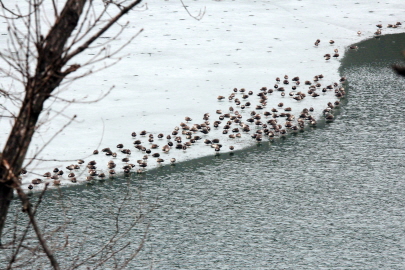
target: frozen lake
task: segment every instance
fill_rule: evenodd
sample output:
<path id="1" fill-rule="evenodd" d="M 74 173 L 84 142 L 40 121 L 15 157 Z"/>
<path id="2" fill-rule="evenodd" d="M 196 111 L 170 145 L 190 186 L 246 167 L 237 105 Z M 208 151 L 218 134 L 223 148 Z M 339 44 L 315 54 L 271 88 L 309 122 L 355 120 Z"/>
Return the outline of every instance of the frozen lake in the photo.
<path id="1" fill-rule="evenodd" d="M 327 1 L 257 1 L 253 2 L 201 1 L 186 2 L 193 14 L 206 7 L 206 14 L 200 22 L 190 18 L 177 0 L 151 3 L 127 16 L 133 24 L 120 43 L 143 27 L 146 31 L 123 51 L 127 54 L 118 65 L 77 82 L 60 96 L 96 98 L 115 84 L 111 94 L 97 104 L 73 104 L 64 111 L 64 115 L 78 114 L 78 120 L 61 133 L 40 156 L 49 162 L 38 162 L 23 179 L 26 187 L 34 177 L 57 167 L 62 169 L 79 158 L 98 161 L 98 172 L 106 171 L 108 156 L 92 154 L 93 150 L 108 147 L 117 151 L 116 144 L 121 143 L 132 150 L 131 163 L 145 155 L 133 147 L 132 132 L 136 132 L 143 145 L 151 145 L 138 133 L 143 130 L 155 135 L 155 143 L 164 145 L 168 140 L 156 138 L 158 133 L 169 134 L 188 116 L 193 119 L 188 125 L 203 122 L 203 115 L 209 112 L 211 125 L 218 117 L 216 110 L 228 111 L 231 105 L 247 119 L 254 108 L 243 110 L 227 100 L 217 101 L 217 95 L 229 96 L 235 87 L 255 92 L 246 100 L 258 105 L 260 87 L 273 88 L 277 78 L 288 74 L 291 88 L 291 77 L 299 76 L 303 82 L 323 73 L 322 85 L 329 85 L 345 75 L 347 96 L 333 112 L 337 118 L 331 123 L 320 121 L 327 103 L 336 101 L 335 92 L 329 91 L 315 98 L 310 97 L 297 101 L 276 91 L 268 95 L 266 110 L 270 110 L 281 102 L 297 116 L 302 109 L 312 107 L 319 124 L 316 128 L 306 125 L 304 132 L 289 132 L 285 138 L 265 139 L 258 144 L 243 132 L 241 138 L 231 139 L 214 128 L 204 138 L 220 138 L 223 148 L 218 155 L 201 141 L 184 151 L 173 149 L 167 154 L 159 152 L 166 161 L 158 167 L 154 158 L 149 157 L 147 174 L 118 174 L 116 178 L 84 182 L 73 185 L 65 175 L 60 189 L 48 191 L 37 217 L 45 231 L 50 232 L 69 219 L 69 225 L 63 232 L 51 235 L 53 243 L 65 244 L 65 235 L 69 235 L 70 245 L 57 253 L 62 267 L 68 268 L 76 256 L 90 255 L 115 233 L 115 211 L 123 203 L 121 225 L 125 228 L 140 209 L 148 215 L 119 245 L 130 239 L 134 249 L 150 223 L 144 248 L 130 267 L 142 269 L 402 269 L 404 262 L 404 158 L 403 79 L 393 74 L 390 64 L 404 62 L 400 52 L 405 41 L 404 34 L 385 35 L 379 39 L 372 39 L 376 24 L 383 23 L 383 34 L 402 33 L 404 28 L 387 29 L 386 24 L 401 21 L 402 1 Z M 67 121 L 61 117 L 45 126 L 35 139 L 31 154 Z M 3 144 L 7 135 L 9 122 L 2 117 L 0 138 Z M 15 200 L 10 211 L 10 221 L 20 211 L 21 205 Z M 338 48 L 341 57 L 326 61 L 323 56 Z M 166 164 L 172 156 L 181 161 L 174 166 Z M 77 171 L 83 181 L 88 174 L 82 169 Z M 122 153 L 114 161 L 122 167 Z M 302 82 L 297 91 L 309 91 Z M 229 144 L 235 146 L 234 153 L 227 153 Z M 347 50 L 352 43 L 358 46 L 358 50 Z M 51 108 L 58 110 L 63 104 L 54 103 Z M 7 254 L 0 252 L 0 266 Z M 98 257 L 88 263 L 90 268 L 97 262 Z M 318 46 L 313 45 L 317 39 L 322 40 Z M 235 98 L 243 99 L 239 91 Z M 42 190 L 39 184 L 33 191 Z M 2 42 L 8 37 L 0 35 Z"/>
<path id="2" fill-rule="evenodd" d="M 349 52 L 342 61 L 341 73 L 351 78 L 348 87 L 348 95 L 340 109 L 334 111 L 338 116 L 334 122 L 312 130 L 293 134 L 287 138 L 264 142 L 233 153 L 223 153 L 190 160 L 174 166 L 163 166 L 146 173 L 70 186 L 48 192 L 37 215 L 41 223 L 52 236 L 52 243 L 64 245 L 69 234 L 69 246 L 56 253 L 63 268 L 67 270 L 77 255 L 83 257 L 97 251 L 116 231 L 117 206 L 123 205 L 119 222 L 122 229 L 128 228 L 135 215 L 141 211 L 146 214 L 146 219 L 134 228 L 127 237 L 118 241 L 117 247 L 130 242 L 131 246 L 124 255 L 117 258 L 119 263 L 135 250 L 149 223 L 144 249 L 127 269 L 377 269 L 402 269 L 404 262 L 404 182 L 405 169 L 403 165 L 404 149 L 404 119 L 400 112 L 405 109 L 403 93 L 404 79 L 394 75 L 389 65 L 404 62 L 399 52 L 405 41 L 405 34 L 383 36 L 379 41 L 373 39 L 357 44 L 361 50 Z M 92 260 L 86 261 L 86 266 L 93 267 L 107 252 Z M 18 213 L 21 207 L 16 199 L 12 205 L 11 214 Z M 53 230 L 64 224 L 69 221 L 67 228 L 52 235 Z"/>
<path id="3" fill-rule="evenodd" d="M 205 1 L 186 2 L 191 13 L 197 15 L 199 11 L 206 10 L 203 19 L 198 21 L 190 17 L 177 0 L 161 2 L 147 2 L 124 18 L 132 23 L 121 37 L 112 44 L 118 46 L 142 29 L 146 30 L 122 51 L 123 58 L 117 65 L 73 83 L 69 88 L 58 93 L 57 97 L 86 101 L 97 99 L 111 87 L 115 86 L 112 92 L 100 102 L 86 104 L 80 103 L 69 105 L 51 99 L 48 104 L 50 115 L 54 120 L 44 124 L 36 135 L 30 151 L 30 158 L 68 121 L 66 117 L 78 116 L 76 121 L 63 130 L 46 148 L 28 168 L 29 174 L 22 180 L 27 186 L 32 179 L 56 168 L 62 169 L 71 164 L 76 164 L 76 159 L 94 160 L 98 163 L 96 171 L 108 174 L 107 163 L 110 159 L 102 154 L 92 155 L 93 151 L 109 147 L 119 156 L 115 159 L 118 174 L 124 164 L 120 160 L 127 156 L 120 153 L 116 147 L 120 143 L 132 151 L 130 162 L 136 164 L 145 154 L 134 148 L 131 133 L 146 130 L 148 135 L 153 134 L 159 147 L 156 151 L 162 154 L 161 148 L 168 140 L 156 140 L 157 133 L 170 134 L 188 117 L 193 119 L 188 125 L 204 123 L 203 115 L 209 112 L 211 125 L 217 118 L 216 111 L 228 112 L 230 105 L 241 113 L 246 121 L 260 100 L 257 95 L 262 87 L 274 88 L 275 78 L 289 75 L 290 84 L 285 86 L 286 97 L 281 97 L 279 90 L 268 96 L 267 106 L 260 112 L 269 111 L 281 102 L 292 109 L 291 113 L 297 117 L 303 108 L 315 108 L 311 115 L 318 120 L 328 103 L 337 100 L 333 91 L 322 93 L 317 98 L 307 97 L 299 102 L 290 97 L 292 78 L 299 75 L 301 84 L 294 93 L 308 91 L 305 80 L 313 81 L 315 75 L 324 74 L 320 89 L 339 80 L 338 68 L 340 58 L 325 61 L 323 56 L 328 53 L 332 55 L 337 48 L 341 57 L 352 43 L 371 37 L 376 29 L 375 24 L 384 24 L 383 34 L 403 32 L 403 27 L 392 29 L 385 28 L 388 23 L 396 23 L 401 18 L 399 1 L 377 2 L 330 1 L 323 3 L 312 1 L 257 1 L 253 2 Z M 222 124 L 220 128 L 211 132 L 185 151 L 172 149 L 168 154 L 161 155 L 166 165 L 172 157 L 178 162 L 215 154 L 215 150 L 203 144 L 203 139 L 220 138 L 222 146 L 221 152 L 229 151 L 230 144 L 238 150 L 255 144 L 248 134 L 242 134 L 241 138 L 229 139 L 227 135 L 222 135 Z M 247 99 L 253 105 L 243 110 L 227 99 L 234 88 L 253 91 L 253 95 Z M 2 117 L 0 138 L 3 146 L 10 129 L 10 121 Z M 89 172 L 82 169 L 75 172 L 79 181 L 85 180 Z M 158 166 L 155 159 L 148 159 L 148 169 Z M 140 139 L 147 150 L 151 145 L 145 137 Z M 62 184 L 70 184 L 69 177 L 62 176 Z M 6 42 L 7 36 L 4 28 L 0 41 Z M 226 97 L 225 101 L 217 102 L 219 94 Z M 113 34 L 107 32 L 103 39 L 109 39 Z M 313 45 L 317 39 L 322 40 L 318 46 Z M 242 94 L 238 92 L 235 98 L 241 99 Z M 82 58 L 93 56 L 91 51 Z M 5 80 L 3 87 L 10 87 Z M 63 115 L 55 116 L 62 109 Z M 332 39 L 336 42 L 332 45 L 328 42 Z M 187 140 L 183 134 L 183 143 Z"/>

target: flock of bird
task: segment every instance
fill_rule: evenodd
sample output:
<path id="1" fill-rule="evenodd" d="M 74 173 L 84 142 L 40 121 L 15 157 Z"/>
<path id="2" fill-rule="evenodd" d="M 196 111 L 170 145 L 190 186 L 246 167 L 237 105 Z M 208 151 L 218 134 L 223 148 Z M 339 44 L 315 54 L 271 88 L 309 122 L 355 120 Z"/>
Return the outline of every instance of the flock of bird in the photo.
<path id="1" fill-rule="evenodd" d="M 143 130 L 138 133 L 134 131 L 130 135 L 133 140 L 132 145 L 117 144 L 114 148 L 107 147 L 100 150 L 94 150 L 93 155 L 104 155 L 112 159 L 105 164 L 98 164 L 95 160 L 87 161 L 80 159 L 74 164 L 69 165 L 64 168 L 56 168 L 51 172 L 44 173 L 41 178 L 34 178 L 28 186 L 28 189 L 33 189 L 35 185 L 52 181 L 54 185 L 60 185 L 62 179 L 75 183 L 79 180 L 91 181 L 115 176 L 120 173 L 126 175 L 133 173 L 143 173 L 152 162 L 159 165 L 167 163 L 173 165 L 177 162 L 175 157 L 166 158 L 173 151 L 187 151 L 197 145 L 205 145 L 212 148 L 213 153 L 217 153 L 226 148 L 230 151 L 236 149 L 234 141 L 242 137 L 248 137 L 257 142 L 283 137 L 290 133 L 302 131 L 308 126 L 316 126 L 318 120 L 312 114 L 315 108 L 309 107 L 298 111 L 286 106 L 278 98 L 274 104 L 272 96 L 279 96 L 301 102 L 305 99 L 316 98 L 327 92 L 334 94 L 336 100 L 326 103 L 322 113 L 326 121 L 334 121 L 334 110 L 340 106 L 341 99 L 345 97 L 346 93 L 344 86 L 346 78 L 342 77 L 336 82 L 324 85 L 324 75 L 318 74 L 310 80 L 302 80 L 297 76 L 291 78 L 287 75 L 275 78 L 274 87 L 262 87 L 257 92 L 249 91 L 244 88 L 235 89 L 227 96 L 218 95 L 217 99 L 220 103 L 228 100 L 230 106 L 226 109 L 219 109 L 214 113 L 205 113 L 202 118 L 194 121 L 188 116 L 168 134 L 153 134 Z M 339 54 L 336 48 L 333 55 L 325 53 L 324 58 L 328 61 L 331 57 L 338 58 Z M 375 38 L 380 37 L 382 25 L 378 24 Z M 395 28 L 402 24 L 398 22 L 387 27 Z M 321 41 L 317 39 L 314 46 L 319 46 Z M 350 46 L 349 49 L 358 49 L 357 46 Z M 330 39 L 329 43 L 333 45 L 334 41 Z M 23 169 L 22 175 L 28 173 Z M 99 165 L 105 169 L 99 169 Z M 217 135 L 211 136 L 214 132 Z M 358 35 L 362 35 L 359 30 Z"/>

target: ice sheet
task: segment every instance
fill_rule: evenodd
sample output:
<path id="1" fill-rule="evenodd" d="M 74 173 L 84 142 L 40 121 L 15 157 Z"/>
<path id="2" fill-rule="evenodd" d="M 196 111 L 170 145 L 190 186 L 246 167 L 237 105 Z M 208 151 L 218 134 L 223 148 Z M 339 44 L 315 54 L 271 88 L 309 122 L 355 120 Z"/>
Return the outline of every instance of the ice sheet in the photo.
<path id="1" fill-rule="evenodd" d="M 249 135 L 242 133 L 242 138 L 230 139 L 222 133 L 222 127 L 206 135 L 198 134 L 204 138 L 185 151 L 173 149 L 166 155 L 160 148 L 167 143 L 167 139 L 156 139 L 157 133 L 170 134 L 187 116 L 193 119 L 188 125 L 204 123 L 203 115 L 209 112 L 211 125 L 219 116 L 215 113 L 219 108 L 226 114 L 230 106 L 241 112 L 246 120 L 260 99 L 256 95 L 261 87 L 273 88 L 276 77 L 290 76 L 285 98 L 277 91 L 268 96 L 267 106 L 261 113 L 276 107 L 282 101 L 298 119 L 300 111 L 304 108 L 314 107 L 313 117 L 319 119 L 328 103 L 337 100 L 332 90 L 324 94 L 319 89 L 320 97 L 308 97 L 298 102 L 289 96 L 292 77 L 299 76 L 301 84 L 296 91 L 308 92 L 308 86 L 303 85 L 305 80 L 313 80 L 315 75 L 323 74 L 325 78 L 320 81 L 323 87 L 339 80 L 339 60 L 350 45 L 366 38 L 371 38 L 379 22 L 384 25 L 383 34 L 403 32 L 405 28 L 387 29 L 386 24 L 402 21 L 403 13 L 401 1 L 309 1 L 185 1 L 191 13 L 197 15 L 199 11 L 205 10 L 205 16 L 199 21 L 189 16 L 178 0 L 164 1 L 144 1 L 147 5 L 132 12 L 123 19 L 130 21 L 130 26 L 113 45 L 119 46 L 144 27 L 143 32 L 121 52 L 123 59 L 115 66 L 77 81 L 60 93 L 59 97 L 86 101 L 96 99 L 114 85 L 114 89 L 107 97 L 96 103 L 73 103 L 65 109 L 63 114 L 44 124 L 35 136 L 29 152 L 30 158 L 68 121 L 67 117 L 77 115 L 77 119 L 67 127 L 37 156 L 38 160 L 28 167 L 29 173 L 22 179 L 26 187 L 31 180 L 56 167 L 65 171 L 61 184 L 70 184 L 65 166 L 76 163 L 77 159 L 93 160 L 97 161 L 97 170 L 108 174 L 107 163 L 111 158 L 102 154 L 92 155 L 93 150 L 108 147 L 119 154 L 115 160 L 117 173 L 122 173 L 125 163 L 120 160 L 126 156 L 118 151 L 116 145 L 121 143 L 132 151 L 129 162 L 135 164 L 145 154 L 134 148 L 131 133 L 136 132 L 146 148 L 151 147 L 146 138 L 138 135 L 143 130 L 155 136 L 155 142 L 161 146 L 151 153 L 159 152 L 164 160 L 163 166 L 168 166 L 170 158 L 176 158 L 177 162 L 215 154 L 214 149 L 202 143 L 205 138 L 218 138 L 223 146 L 220 153 L 229 151 L 228 146 L 233 144 L 237 150 L 256 143 Z M 248 99 L 254 106 L 243 111 L 227 99 L 218 102 L 217 95 L 228 97 L 234 88 L 244 88 L 255 93 Z M 0 147 L 4 147 L 10 128 L 9 119 L 1 118 Z M 67 106 L 63 102 L 51 100 L 47 103 L 56 112 Z M 79 181 L 86 181 L 87 171 L 83 165 L 81 170 L 74 171 Z M 325 61 L 323 57 L 325 53 L 333 54 L 337 48 L 341 57 Z M 159 166 L 154 158 L 148 157 L 148 169 Z M 4 45 L 7 40 L 6 29 L 2 29 L 0 42 Z M 114 35 L 108 31 L 103 38 L 107 39 Z M 82 59 L 90 57 L 92 52 L 86 52 Z M 313 45 L 317 39 L 322 40 L 318 46 Z M 237 92 L 236 97 L 241 99 L 242 94 Z M 336 42 L 332 45 L 328 44 L 331 39 Z M 47 182 L 52 180 L 39 177 Z M 278 122 L 284 124 L 285 118 Z"/>

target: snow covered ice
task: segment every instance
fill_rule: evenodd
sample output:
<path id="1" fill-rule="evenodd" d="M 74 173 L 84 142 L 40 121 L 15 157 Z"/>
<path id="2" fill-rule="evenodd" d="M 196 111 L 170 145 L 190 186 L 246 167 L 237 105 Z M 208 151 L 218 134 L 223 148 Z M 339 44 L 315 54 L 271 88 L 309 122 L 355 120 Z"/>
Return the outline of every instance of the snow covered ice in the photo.
<path id="1" fill-rule="evenodd" d="M 258 94 L 262 87 L 274 88 L 275 78 L 288 74 L 290 83 L 284 86 L 287 94 L 283 98 L 278 90 L 269 95 L 266 108 L 258 113 L 269 111 L 281 102 L 292 109 L 291 113 L 298 117 L 303 108 L 314 108 L 313 116 L 319 120 L 328 102 L 338 101 L 333 90 L 322 94 L 321 88 L 339 81 L 339 60 L 350 45 L 373 36 L 378 24 L 383 24 L 382 34 L 404 32 L 404 26 L 394 29 L 385 26 L 403 21 L 402 1 L 350 1 L 346 0 L 320 1 L 309 0 L 287 1 L 185 1 L 190 13 L 196 15 L 205 9 L 205 14 L 201 20 L 196 20 L 189 16 L 178 0 L 164 1 L 145 1 L 144 5 L 130 12 L 121 23 L 130 22 L 129 28 L 111 45 L 118 47 L 144 27 L 143 32 L 121 52 L 122 60 L 112 67 L 76 81 L 58 94 L 60 98 L 84 101 L 97 99 L 114 86 L 112 92 L 97 103 L 74 103 L 65 108 L 67 104 L 54 99 L 49 100 L 47 105 L 52 107 L 52 114 L 46 117 L 53 120 L 44 123 L 36 134 L 29 151 L 28 158 L 33 156 L 50 138 L 68 122 L 68 118 L 77 115 L 76 120 L 65 128 L 37 157 L 38 161 L 33 162 L 27 169 L 29 173 L 22 179 L 26 186 L 35 178 L 56 167 L 66 171 L 62 178 L 62 184 L 70 183 L 65 167 L 80 159 L 97 161 L 97 171 L 108 174 L 107 163 L 111 158 L 104 155 L 101 150 L 106 147 L 117 153 L 117 173 L 122 173 L 124 155 L 115 146 L 120 143 L 132 151 L 129 162 L 135 164 L 145 154 L 134 148 L 131 132 L 139 134 L 143 129 L 154 136 L 154 142 L 160 146 L 157 151 L 165 161 L 163 165 L 168 166 L 170 158 L 176 158 L 177 162 L 215 154 L 214 149 L 202 143 L 205 138 L 219 138 L 223 146 L 220 153 L 229 151 L 228 146 L 234 145 L 236 151 L 257 142 L 242 132 L 242 138 L 230 139 L 222 133 L 222 126 L 207 135 L 197 133 L 204 138 L 185 151 L 172 148 L 167 155 L 160 150 L 167 140 L 157 138 L 158 133 L 169 134 L 188 116 L 192 119 L 188 125 L 204 123 L 203 115 L 209 112 L 211 125 L 218 117 L 216 109 L 227 113 L 230 106 L 242 113 L 245 121 L 259 102 Z M 321 95 L 315 98 L 308 96 L 300 102 L 289 97 L 293 77 L 300 76 L 301 85 L 295 90 L 307 93 L 309 87 L 303 82 L 323 73 L 322 86 L 317 92 Z M 243 110 L 227 99 L 234 88 L 244 88 L 255 93 L 246 100 L 252 101 L 252 106 Z M 10 119 L 1 118 L 1 147 L 3 148 L 11 127 Z M 0 43 L 6 47 L 7 31 L 4 26 L 0 31 Z M 337 48 L 341 57 L 326 61 L 323 56 L 328 53 L 332 55 Z M 159 166 L 153 157 L 148 157 L 148 169 Z M 79 181 L 84 181 L 88 173 L 82 169 L 77 172 Z M 4 80 L 1 86 L 6 89 L 10 88 L 11 82 Z M 110 38 L 115 34 L 110 30 L 102 38 Z M 141 140 L 147 149 L 150 145 L 146 137 Z M 91 57 L 91 52 L 86 52 L 83 58 Z M 225 100 L 217 101 L 219 95 L 225 96 Z M 318 46 L 313 45 L 317 39 L 321 41 Z M 239 91 L 235 97 L 241 99 L 242 95 Z M 95 149 L 101 152 L 97 155 L 92 154 Z M 335 40 L 334 44 L 329 44 L 329 40 Z M 55 115 L 63 109 L 63 114 Z M 14 83 L 14 87 L 22 86 Z"/>

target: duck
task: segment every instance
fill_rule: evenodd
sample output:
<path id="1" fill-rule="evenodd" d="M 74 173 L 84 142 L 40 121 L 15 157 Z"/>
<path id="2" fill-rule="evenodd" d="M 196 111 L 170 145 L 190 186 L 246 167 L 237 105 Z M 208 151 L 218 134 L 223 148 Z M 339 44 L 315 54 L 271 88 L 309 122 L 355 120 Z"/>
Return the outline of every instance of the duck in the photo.
<path id="1" fill-rule="evenodd" d="M 155 149 L 159 148 L 159 145 L 157 144 L 152 144 L 151 147 L 151 149 Z"/>
<path id="2" fill-rule="evenodd" d="M 330 113 L 328 113 L 325 118 L 327 118 L 325 119 L 331 121 L 334 120 L 334 115 Z"/>
<path id="3" fill-rule="evenodd" d="M 141 163 L 138 165 L 143 168 L 146 168 L 147 167 L 147 163 L 145 162 Z"/>
<path id="4" fill-rule="evenodd" d="M 93 160 L 89 162 L 88 161 L 88 165 L 95 165 L 98 163 L 94 160 Z"/>
<path id="5" fill-rule="evenodd" d="M 162 147 L 162 151 L 166 153 L 168 153 L 170 150 L 171 149 L 169 145 L 166 145 Z"/>
<path id="6" fill-rule="evenodd" d="M 89 173 L 90 176 L 98 176 L 98 173 L 94 170 L 90 170 Z"/>
<path id="7" fill-rule="evenodd" d="M 40 178 L 37 178 L 32 180 L 32 184 L 37 185 L 43 182 L 42 181 Z"/>

